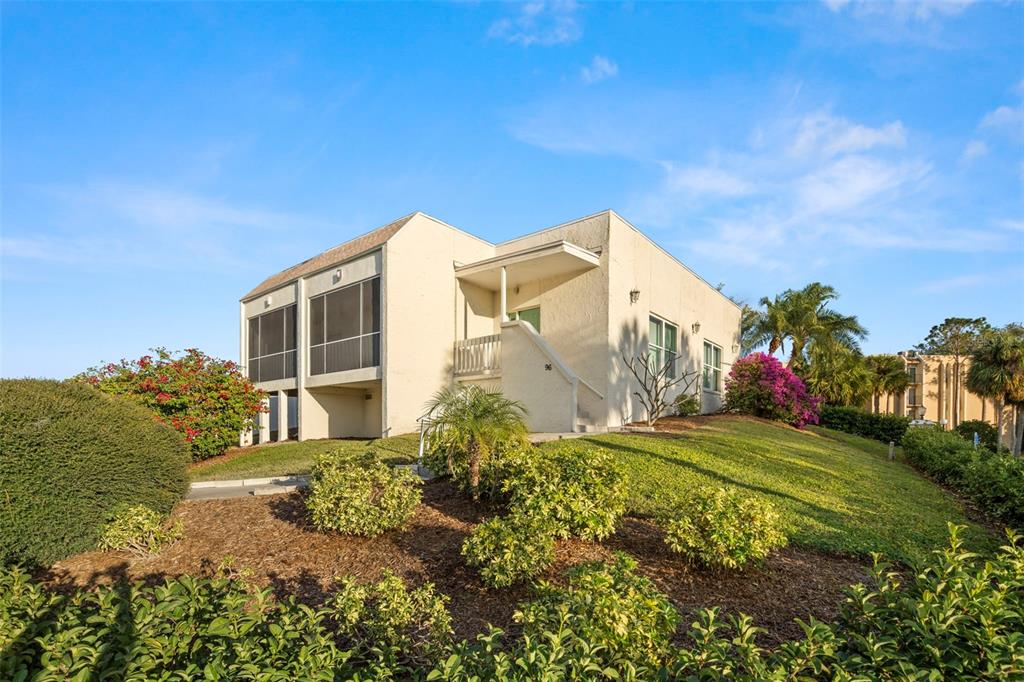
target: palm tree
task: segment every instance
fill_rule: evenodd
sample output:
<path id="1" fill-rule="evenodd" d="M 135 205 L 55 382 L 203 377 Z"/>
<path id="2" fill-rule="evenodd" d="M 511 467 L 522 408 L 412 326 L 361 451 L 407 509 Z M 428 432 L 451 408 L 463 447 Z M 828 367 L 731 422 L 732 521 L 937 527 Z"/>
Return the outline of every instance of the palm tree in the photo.
<path id="1" fill-rule="evenodd" d="M 520 402 L 509 399 L 499 392 L 486 390 L 478 386 L 470 385 L 465 387 L 441 389 L 428 404 L 428 416 L 431 421 L 431 435 L 434 447 L 438 447 L 447 453 L 449 473 L 453 474 L 457 458 L 465 458 L 469 473 L 469 480 L 474 499 L 479 499 L 480 470 L 483 462 L 499 447 L 526 442 L 527 429 L 524 419 L 526 411 Z"/>
<path id="2" fill-rule="evenodd" d="M 1019 411 L 1024 402 L 1024 336 L 1010 328 L 987 334 L 973 352 L 971 364 L 967 374 L 966 387 L 975 394 L 994 399 L 997 410 L 997 452 L 1002 448 L 1003 414 L 1006 404 L 1013 404 L 1018 413 L 1018 425 L 1015 429 L 1013 451 L 1020 457 L 1021 428 L 1024 423 L 1019 417 Z"/>
<path id="3" fill-rule="evenodd" d="M 759 304 L 765 308 L 754 325 L 750 336 L 758 341 L 755 346 L 767 342 L 769 355 L 783 348 L 783 342 L 790 332 L 786 318 L 789 306 L 789 298 L 793 293 L 791 289 L 780 295 L 776 295 L 774 299 L 763 297 Z"/>
<path id="4" fill-rule="evenodd" d="M 875 411 L 880 412 L 877 397 L 883 393 L 886 397 L 885 413 L 889 413 L 891 395 L 899 393 L 903 393 L 909 385 L 909 379 L 904 362 L 899 356 L 888 354 L 871 355 L 866 358 L 866 363 L 872 374 L 872 381 Z"/>
<path id="5" fill-rule="evenodd" d="M 784 321 L 787 336 L 791 339 L 791 352 L 788 366 L 791 370 L 805 361 L 804 353 L 806 348 L 817 344 L 840 345 L 855 351 L 859 349 L 859 341 L 867 336 L 867 331 L 854 316 L 843 315 L 827 307 L 830 302 L 838 298 L 838 294 L 833 287 L 813 281 L 801 290 L 785 292 L 782 297 L 784 310 L 781 316 Z"/>
<path id="6" fill-rule="evenodd" d="M 853 406 L 862 405 L 871 395 L 874 388 L 874 375 L 861 355 L 845 347 L 837 345 L 831 347 L 823 344 L 813 347 L 809 352 L 810 360 L 803 377 L 812 394 L 821 397 L 826 404 Z"/>

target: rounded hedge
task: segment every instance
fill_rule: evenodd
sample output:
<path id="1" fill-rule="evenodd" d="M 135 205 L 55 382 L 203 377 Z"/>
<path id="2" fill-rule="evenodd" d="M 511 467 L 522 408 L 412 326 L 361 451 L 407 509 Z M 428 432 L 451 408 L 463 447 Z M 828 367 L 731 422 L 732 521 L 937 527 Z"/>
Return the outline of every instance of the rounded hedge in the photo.
<path id="1" fill-rule="evenodd" d="M 156 423 L 151 412 L 139 405 L 103 393 L 80 382 L 26 379 L 0 381 L 0 563 L 50 564 L 72 554 L 95 548 L 105 522 L 119 505 L 141 505 L 166 514 L 188 489 L 186 467 L 191 458 L 185 440 L 172 428 Z"/>

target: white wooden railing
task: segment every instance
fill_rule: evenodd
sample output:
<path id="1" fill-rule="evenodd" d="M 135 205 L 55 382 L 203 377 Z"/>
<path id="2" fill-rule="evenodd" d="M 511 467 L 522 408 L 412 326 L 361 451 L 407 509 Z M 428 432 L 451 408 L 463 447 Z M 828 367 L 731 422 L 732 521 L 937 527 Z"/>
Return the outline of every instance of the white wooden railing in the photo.
<path id="1" fill-rule="evenodd" d="M 478 374 L 494 374 L 500 371 L 501 334 L 472 338 L 456 342 L 454 350 L 454 375 L 459 376 Z"/>

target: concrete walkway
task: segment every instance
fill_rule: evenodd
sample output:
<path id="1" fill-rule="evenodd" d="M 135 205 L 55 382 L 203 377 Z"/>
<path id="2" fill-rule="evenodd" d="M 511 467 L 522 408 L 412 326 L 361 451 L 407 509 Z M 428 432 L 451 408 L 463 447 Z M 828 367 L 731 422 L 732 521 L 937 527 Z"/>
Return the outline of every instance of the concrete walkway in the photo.
<path id="1" fill-rule="evenodd" d="M 307 474 L 281 477 L 193 482 L 184 499 L 195 501 L 240 498 L 252 496 L 263 496 L 289 493 L 309 486 L 310 478 Z M 415 464 L 409 465 L 396 465 L 396 468 L 404 468 L 418 475 L 424 481 L 430 481 L 436 476 L 425 467 L 421 469 Z"/>

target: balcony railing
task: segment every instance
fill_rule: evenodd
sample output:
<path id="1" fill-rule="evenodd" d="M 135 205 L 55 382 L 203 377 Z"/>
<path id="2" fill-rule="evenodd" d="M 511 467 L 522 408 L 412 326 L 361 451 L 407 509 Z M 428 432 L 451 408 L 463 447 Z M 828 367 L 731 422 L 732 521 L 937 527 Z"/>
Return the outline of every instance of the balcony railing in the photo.
<path id="1" fill-rule="evenodd" d="M 497 374 L 500 370 L 500 334 L 473 338 L 455 342 L 454 354 L 454 375 L 461 376 L 479 374 Z"/>

